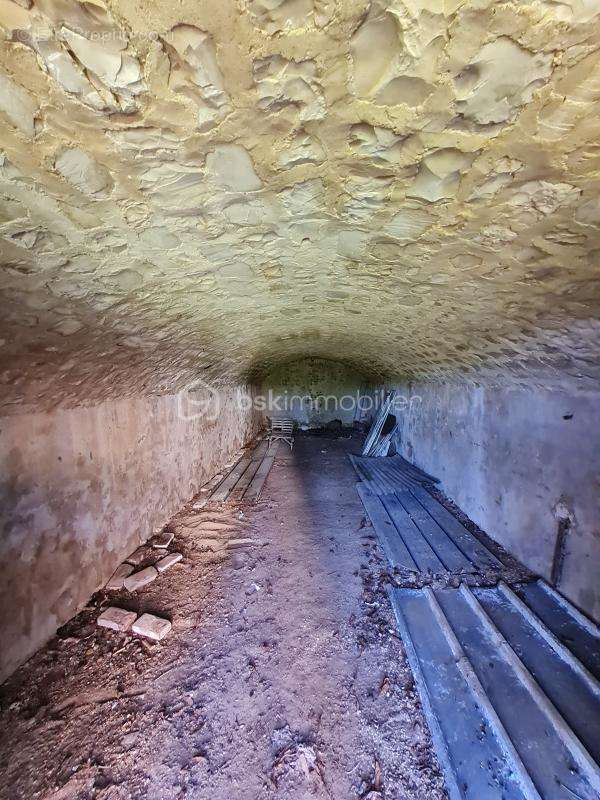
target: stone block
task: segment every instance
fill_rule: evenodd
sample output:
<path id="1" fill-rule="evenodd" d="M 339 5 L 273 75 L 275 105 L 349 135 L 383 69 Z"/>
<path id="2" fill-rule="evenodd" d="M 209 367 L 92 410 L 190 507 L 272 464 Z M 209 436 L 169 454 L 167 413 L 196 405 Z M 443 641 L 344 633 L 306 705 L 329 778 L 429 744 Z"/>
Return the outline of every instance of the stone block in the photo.
<path id="1" fill-rule="evenodd" d="M 142 570 L 135 572 L 124 580 L 124 588 L 133 592 L 147 585 L 156 579 L 159 573 L 155 567 L 150 566 Z"/>
<path id="2" fill-rule="evenodd" d="M 164 638 L 170 631 L 172 627 L 172 623 L 168 620 L 157 617 L 151 614 L 145 613 L 139 617 L 133 626 L 132 630 L 135 634 L 158 641 Z"/>
<path id="3" fill-rule="evenodd" d="M 151 538 L 149 543 L 153 548 L 162 549 L 166 549 L 171 543 L 173 541 L 174 535 L 172 532 L 164 531 L 158 534 L 157 534 Z"/>
<path id="4" fill-rule="evenodd" d="M 228 541 L 226 545 L 227 549 L 234 549 L 254 546 L 262 543 L 249 538 L 236 538 Z"/>
<path id="5" fill-rule="evenodd" d="M 109 607 L 97 618 L 97 625 L 121 632 L 127 631 L 135 621 L 137 616 L 135 612 L 130 611 L 116 607 Z"/>
<path id="6" fill-rule="evenodd" d="M 182 560 L 183 557 L 181 553 L 170 553 L 162 558 L 157 562 L 155 566 L 159 573 L 161 573 L 165 571 L 175 564 Z"/>
<path id="7" fill-rule="evenodd" d="M 124 580 L 133 572 L 134 568 L 130 563 L 122 563 L 117 569 L 107 583 L 104 589 L 115 591 L 122 589 L 124 584 Z"/>

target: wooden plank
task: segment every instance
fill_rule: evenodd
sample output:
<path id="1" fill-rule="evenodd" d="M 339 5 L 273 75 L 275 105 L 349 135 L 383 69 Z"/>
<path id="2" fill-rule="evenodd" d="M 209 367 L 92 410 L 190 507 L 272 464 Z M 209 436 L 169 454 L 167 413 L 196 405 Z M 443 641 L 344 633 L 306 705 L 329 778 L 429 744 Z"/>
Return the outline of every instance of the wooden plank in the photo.
<path id="1" fill-rule="evenodd" d="M 420 468 L 405 459 L 399 455 L 392 456 L 392 459 L 397 467 L 403 470 L 413 473 L 417 477 L 427 482 L 438 483 L 440 482 L 439 478 L 434 477 Z"/>
<path id="2" fill-rule="evenodd" d="M 410 665 L 414 675 L 437 754 L 443 768 L 449 797 L 453 800 L 464 800 L 468 797 L 489 800 L 542 800 L 534 788 L 520 758 L 463 650 L 460 642 L 445 618 L 434 595 L 428 587 L 422 590 L 392 589 L 390 596 Z"/>
<path id="3" fill-rule="evenodd" d="M 379 439 L 380 434 L 389 413 L 391 407 L 395 398 L 396 390 L 391 390 L 385 399 L 371 428 L 367 436 L 362 453 L 364 455 L 368 455 L 369 452 Z"/>
<path id="4" fill-rule="evenodd" d="M 400 491 L 413 485 L 413 480 L 409 477 L 402 474 L 393 467 L 393 465 L 383 464 L 381 466 L 376 468 L 385 478 L 388 484 L 392 486 L 392 491 Z"/>
<path id="5" fill-rule="evenodd" d="M 514 649 L 504 634 L 490 618 L 473 592 L 462 583 L 458 590 L 441 589 L 434 592 L 448 622 L 458 637 L 465 654 L 471 663 L 487 695 L 540 794 L 546 800 L 565 797 L 564 786 L 569 787 L 577 798 L 596 800 L 600 795 L 600 769 L 562 715 L 544 691 L 541 672 L 533 676 L 521 658 L 526 657 L 515 642 Z M 569 688 L 561 684 L 559 668 L 550 670 L 555 691 L 563 688 L 569 695 Z M 536 647 L 535 640 L 529 639 L 527 647 Z M 496 593 L 497 589 L 489 589 L 488 593 Z"/>
<path id="6" fill-rule="evenodd" d="M 381 501 L 420 571 L 429 569 L 435 572 L 445 571 L 443 564 L 401 504 L 395 495 L 381 495 Z"/>
<path id="7" fill-rule="evenodd" d="M 371 465 L 365 470 L 365 474 L 369 475 L 369 482 L 376 487 L 376 493 L 378 494 L 393 493 L 397 487 L 396 487 L 395 483 L 391 482 L 383 472 L 375 465 Z"/>
<path id="8" fill-rule="evenodd" d="M 393 456 L 389 458 L 385 457 L 378 458 L 374 457 L 355 457 L 353 462 L 360 476 L 376 485 L 378 494 L 389 493 L 412 486 L 415 479 L 409 475 L 403 474 L 399 468 L 395 465 Z"/>
<path id="9" fill-rule="evenodd" d="M 465 555 L 477 566 L 492 567 L 502 566 L 501 562 L 472 534 L 440 503 L 421 487 L 412 487 L 411 492 L 432 517 L 443 529 Z"/>
<path id="10" fill-rule="evenodd" d="M 396 486 L 388 480 L 387 476 L 382 472 L 374 459 L 367 460 L 358 458 L 356 461 L 359 472 L 363 478 L 377 494 L 391 493 L 395 490 Z"/>
<path id="11" fill-rule="evenodd" d="M 220 502 L 224 502 L 231 490 L 245 470 L 251 462 L 251 456 L 243 456 L 240 460 L 222 482 L 211 496 L 209 501 Z"/>
<path id="12" fill-rule="evenodd" d="M 229 499 L 240 500 L 250 484 L 261 464 L 261 460 L 255 460 L 253 459 L 244 471 L 232 489 L 229 495 Z"/>
<path id="13" fill-rule="evenodd" d="M 254 462 L 255 460 L 261 461 L 265 456 L 267 452 L 268 446 L 268 439 L 263 439 L 257 446 L 251 454 L 251 458 Z"/>
<path id="14" fill-rule="evenodd" d="M 514 587 L 514 591 L 562 644 L 568 648 L 590 673 L 600 680 L 600 628 L 586 617 L 541 579 L 536 582 Z"/>
<path id="15" fill-rule="evenodd" d="M 265 457 L 261 463 L 242 499 L 252 502 L 255 502 L 259 497 L 265 482 L 272 467 L 279 447 L 279 441 L 275 441 L 270 446 Z"/>
<path id="16" fill-rule="evenodd" d="M 445 567 L 449 570 L 469 569 L 474 566 L 470 559 L 466 557 L 445 532 L 409 491 L 395 493 L 401 503 Z"/>
<path id="17" fill-rule="evenodd" d="M 387 469 L 388 469 L 389 473 L 395 477 L 402 485 L 410 487 L 414 485 L 421 485 L 422 481 L 410 473 L 404 472 L 400 469 L 394 465 L 390 465 Z"/>
<path id="18" fill-rule="evenodd" d="M 356 488 L 379 539 L 388 560 L 392 567 L 414 570 L 418 569 L 417 565 L 402 539 L 398 534 L 397 530 L 381 502 L 380 498 L 363 483 L 358 483 Z"/>
<path id="19" fill-rule="evenodd" d="M 224 502 L 227 498 L 233 488 L 237 483 L 248 467 L 252 462 L 258 460 L 259 463 L 267 449 L 268 445 L 267 439 L 263 438 L 253 450 L 242 457 L 234 466 L 228 475 L 220 482 L 218 486 L 209 497 L 209 501 L 220 502 Z"/>

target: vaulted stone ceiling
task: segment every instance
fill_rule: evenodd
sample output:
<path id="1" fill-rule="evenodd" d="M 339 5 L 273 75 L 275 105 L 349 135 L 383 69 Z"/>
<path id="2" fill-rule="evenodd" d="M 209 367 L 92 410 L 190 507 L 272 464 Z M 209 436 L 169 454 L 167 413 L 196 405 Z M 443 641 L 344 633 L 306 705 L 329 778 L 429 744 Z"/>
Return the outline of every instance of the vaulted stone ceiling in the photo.
<path id="1" fill-rule="evenodd" d="M 161 1 L 0 0 L 0 22 L 4 31 L 0 62 L 0 207 L 2 318 L 2 396 L 7 409 L 30 403 L 74 402 L 139 392 L 175 390 L 197 375 L 226 382 L 258 373 L 278 362 L 308 355 L 345 361 L 373 376 L 501 375 L 515 381 L 555 374 L 581 386 L 598 378 L 597 267 L 600 255 L 600 5 L 594 0 L 498 2 L 494 0 L 344 0 L 201 0 Z"/>

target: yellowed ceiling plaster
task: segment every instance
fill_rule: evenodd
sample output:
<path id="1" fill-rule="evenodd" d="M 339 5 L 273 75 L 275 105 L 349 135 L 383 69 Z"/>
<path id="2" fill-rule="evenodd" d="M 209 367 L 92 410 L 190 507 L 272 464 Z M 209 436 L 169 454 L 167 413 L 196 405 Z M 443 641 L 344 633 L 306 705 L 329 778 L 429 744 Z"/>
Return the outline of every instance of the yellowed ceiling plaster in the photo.
<path id="1" fill-rule="evenodd" d="M 580 384 L 598 379 L 597 266 L 600 256 L 600 4 L 595 0 L 496 2 L 489 0 L 400 0 L 369 2 L 311 0 L 185 0 L 181 2 L 41 0 L 0 0 L 0 23 L 4 31 L 0 60 L 0 237 L 3 304 L 1 390 L 6 409 L 29 403 L 75 402 L 139 392 L 175 390 L 199 374 L 224 382 L 255 374 L 279 362 L 306 355 L 343 360 L 372 376 L 448 376 L 466 372 L 523 380 L 542 372 Z"/>

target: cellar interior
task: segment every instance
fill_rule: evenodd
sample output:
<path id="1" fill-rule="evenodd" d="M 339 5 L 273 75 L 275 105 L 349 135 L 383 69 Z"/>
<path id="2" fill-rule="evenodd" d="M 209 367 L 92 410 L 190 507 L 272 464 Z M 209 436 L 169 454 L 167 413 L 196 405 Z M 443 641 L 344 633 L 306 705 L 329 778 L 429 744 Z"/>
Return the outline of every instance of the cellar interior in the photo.
<path id="1" fill-rule="evenodd" d="M 290 798 L 597 798 L 600 791 L 598 753 L 570 716 L 599 702 L 597 622 L 600 618 L 599 264 L 600 260 L 600 8 L 590 0 L 237 0 L 0 0 L 0 509 L 0 719 L 0 798 Z M 435 696 L 437 624 L 457 664 L 464 652 L 472 666 L 460 673 L 511 766 L 510 774 L 463 777 L 460 769 L 482 757 L 460 755 Z M 548 785 L 509 711 L 478 659 L 490 636 L 536 704 L 528 737 L 539 744 L 538 761 L 558 765 Z M 98 624 L 99 615 L 115 607 L 134 616 L 117 631 Z M 141 615 L 156 615 L 170 629 L 167 635 L 136 633 Z M 535 657 L 517 636 L 525 621 L 540 638 Z M 277 437 L 277 420 L 292 420 L 291 442 Z M 381 520 L 400 537 L 389 550 Z M 157 581 L 137 586 L 133 577 L 144 571 Z M 477 625 L 492 626 L 476 649 Z"/>

